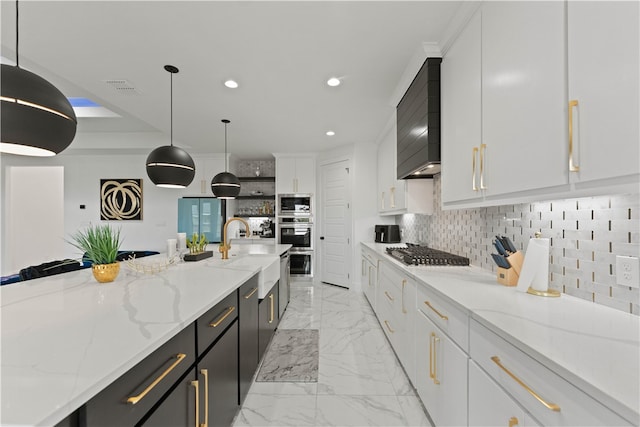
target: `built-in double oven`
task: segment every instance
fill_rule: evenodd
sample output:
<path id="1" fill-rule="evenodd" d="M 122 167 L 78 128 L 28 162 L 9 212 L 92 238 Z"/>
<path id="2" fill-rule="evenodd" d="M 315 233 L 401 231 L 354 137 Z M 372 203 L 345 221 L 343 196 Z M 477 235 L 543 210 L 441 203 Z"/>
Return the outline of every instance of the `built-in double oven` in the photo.
<path id="1" fill-rule="evenodd" d="M 278 244 L 291 244 L 290 255 L 290 275 L 296 277 L 313 277 L 314 250 L 313 219 L 311 209 L 312 196 L 309 194 L 278 194 Z"/>

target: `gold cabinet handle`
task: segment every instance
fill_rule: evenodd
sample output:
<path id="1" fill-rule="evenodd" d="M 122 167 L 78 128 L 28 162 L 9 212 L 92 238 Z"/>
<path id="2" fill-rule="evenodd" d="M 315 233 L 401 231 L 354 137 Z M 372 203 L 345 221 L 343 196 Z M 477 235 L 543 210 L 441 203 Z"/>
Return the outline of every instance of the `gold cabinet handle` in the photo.
<path id="1" fill-rule="evenodd" d="M 190 382 L 190 385 L 194 387 L 195 389 L 195 427 L 200 427 L 199 422 L 199 382 L 196 380 Z"/>
<path id="2" fill-rule="evenodd" d="M 432 369 L 430 363 L 430 376 L 435 384 L 439 386 L 440 382 L 437 378 L 437 344 L 440 340 L 433 331 L 430 337 L 430 362 L 432 359 Z"/>
<path id="3" fill-rule="evenodd" d="M 488 188 L 484 185 L 484 163 L 485 153 L 487 145 L 485 144 L 481 144 L 480 147 L 480 190 L 484 190 Z"/>
<path id="4" fill-rule="evenodd" d="M 390 301 L 394 301 L 394 298 L 386 291 L 384 292 L 386 296 Z"/>
<path id="5" fill-rule="evenodd" d="M 269 295 L 270 303 L 270 318 L 268 322 L 270 325 L 274 320 L 274 297 L 273 293 Z"/>
<path id="6" fill-rule="evenodd" d="M 516 417 L 511 417 L 509 420 L 508 426 L 511 427 L 513 427 L 519 424 L 518 418 Z"/>
<path id="7" fill-rule="evenodd" d="M 472 190 L 474 191 L 478 191 L 478 188 L 476 184 L 476 161 L 478 154 L 478 147 L 473 147 L 472 154 Z"/>
<path id="8" fill-rule="evenodd" d="M 253 288 L 249 293 L 244 296 L 244 299 L 248 299 L 252 297 L 258 289 L 257 287 L 255 288 Z"/>
<path id="9" fill-rule="evenodd" d="M 381 210 L 385 210 L 385 191 L 381 192 Z"/>
<path id="10" fill-rule="evenodd" d="M 407 311 L 404 304 L 404 291 L 406 284 L 406 279 L 403 279 L 402 282 L 401 302 L 402 309 L 402 313 L 406 315 Z"/>
<path id="11" fill-rule="evenodd" d="M 390 333 L 394 333 L 396 331 L 392 329 L 388 321 L 386 319 L 384 322 L 386 326 Z"/>
<path id="12" fill-rule="evenodd" d="M 429 301 L 424 301 L 425 306 L 426 305 L 439 316 L 442 320 L 447 320 L 448 322 L 448 316 L 442 314 L 437 310 L 433 307 Z"/>
<path id="13" fill-rule="evenodd" d="M 126 399 L 126 403 L 135 405 L 137 403 L 141 400 L 180 363 L 186 358 L 186 354 L 180 353 L 174 356 L 176 360 L 161 374 L 138 395 L 129 397 Z"/>
<path id="14" fill-rule="evenodd" d="M 209 326 L 214 328 L 218 326 L 235 310 L 235 306 L 231 306 L 226 309 L 226 310 L 218 319 L 211 323 L 210 324 Z"/>
<path id="15" fill-rule="evenodd" d="M 206 369 L 201 369 L 201 371 L 200 371 L 204 378 L 204 400 L 205 404 L 204 413 L 204 423 L 200 424 L 200 427 L 208 427 L 208 420 L 209 404 L 208 406 L 209 401 L 208 384 L 209 386 L 208 377 L 208 370 Z"/>
<path id="16" fill-rule="evenodd" d="M 569 172 L 579 172 L 579 166 L 574 163 L 573 154 L 574 150 L 573 137 L 573 109 L 578 106 L 578 101 L 576 100 L 569 101 L 568 116 L 568 120 L 569 142 L 568 140 L 569 148 Z"/>
<path id="17" fill-rule="evenodd" d="M 515 375 L 506 368 L 501 362 L 498 356 L 494 356 L 490 359 L 521 386 L 537 400 L 547 408 L 551 410 L 556 412 L 560 412 L 561 408 L 556 404 L 547 402 L 543 399 L 534 391 Z"/>
<path id="18" fill-rule="evenodd" d="M 390 208 L 393 209 L 396 207 L 395 204 L 395 187 L 391 187 L 390 190 Z"/>

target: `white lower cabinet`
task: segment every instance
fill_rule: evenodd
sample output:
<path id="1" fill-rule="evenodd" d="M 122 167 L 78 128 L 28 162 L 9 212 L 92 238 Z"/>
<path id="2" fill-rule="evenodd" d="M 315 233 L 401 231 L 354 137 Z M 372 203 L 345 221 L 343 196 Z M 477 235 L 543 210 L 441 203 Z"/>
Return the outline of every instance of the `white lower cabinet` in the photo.
<path id="1" fill-rule="evenodd" d="M 460 426 L 467 425 L 467 372 L 468 356 L 419 309 L 416 312 L 415 338 L 416 346 L 416 365 L 415 386 L 419 396 L 436 426 Z"/>
<path id="2" fill-rule="evenodd" d="M 473 426 L 485 426 L 489 427 L 500 426 L 515 427 L 538 426 L 539 424 L 535 422 L 527 412 L 523 409 L 486 374 L 481 369 L 474 361 L 469 360 L 469 391 L 468 414 L 469 420 L 468 425 Z"/>
<path id="3" fill-rule="evenodd" d="M 362 251 L 361 260 L 361 284 L 362 290 L 374 311 L 376 310 L 377 278 L 377 269 L 378 261 L 376 256 L 371 251 L 364 247 L 360 250 Z"/>
<path id="4" fill-rule="evenodd" d="M 517 348 L 473 319 L 470 325 L 470 356 L 484 371 L 522 407 L 543 425 L 564 426 L 616 426 L 633 425 L 628 421 L 622 418 L 604 405 Z M 476 390 L 473 394 L 487 395 L 484 390 Z"/>
<path id="5" fill-rule="evenodd" d="M 379 267 L 377 305 L 376 313 L 382 327 L 407 375 L 412 383 L 415 383 L 415 350 L 414 327 L 416 288 L 414 281 L 410 279 L 408 275 L 390 265 L 383 263 Z"/>

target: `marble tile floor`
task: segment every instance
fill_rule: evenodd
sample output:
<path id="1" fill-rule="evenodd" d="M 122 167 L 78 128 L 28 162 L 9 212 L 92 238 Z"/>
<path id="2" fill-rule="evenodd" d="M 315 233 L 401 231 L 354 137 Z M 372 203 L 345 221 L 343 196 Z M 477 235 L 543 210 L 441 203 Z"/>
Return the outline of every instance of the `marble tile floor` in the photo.
<path id="1" fill-rule="evenodd" d="M 319 364 L 318 381 L 306 383 L 282 382 L 254 382 L 234 423 L 234 427 L 257 426 L 431 426 L 430 422 L 419 399 L 396 358 L 370 306 L 361 292 L 308 281 L 298 281 L 291 284 L 290 303 L 279 325 L 278 329 L 319 329 Z"/>

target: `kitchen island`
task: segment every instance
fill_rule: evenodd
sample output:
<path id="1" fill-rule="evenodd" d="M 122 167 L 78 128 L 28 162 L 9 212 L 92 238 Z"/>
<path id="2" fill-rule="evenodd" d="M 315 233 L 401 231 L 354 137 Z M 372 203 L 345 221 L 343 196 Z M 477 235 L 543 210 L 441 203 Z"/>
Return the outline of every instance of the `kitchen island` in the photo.
<path id="1" fill-rule="evenodd" d="M 157 274 L 139 274 L 122 265 L 119 276 L 113 283 L 101 284 L 96 282 L 89 269 L 3 286 L 0 290 L 2 344 L 1 353 L 1 406 L 0 421 L 2 425 L 26 426 L 55 425 L 99 393 L 225 298 L 258 273 L 261 267 L 257 262 L 253 269 L 245 262 L 235 268 L 220 259 L 217 250 L 212 258 L 197 262 L 176 264 Z M 230 252 L 230 260 L 265 255 L 279 255 L 289 250 L 290 245 L 254 245 L 235 245 Z M 153 256 L 140 261 L 152 262 Z"/>
<path id="2" fill-rule="evenodd" d="M 505 398 L 498 406 L 503 408 L 515 402 L 515 408 L 524 409 L 524 426 L 532 416 L 531 425 L 637 425 L 640 421 L 640 317 L 564 294 L 559 298 L 548 298 L 532 295 L 498 284 L 494 275 L 476 267 L 434 266 L 408 266 L 385 253 L 386 244 L 363 243 L 363 265 L 370 265 L 370 280 L 362 282 L 365 293 L 399 358 L 436 424 L 452 424 L 448 416 L 466 411 L 467 405 L 461 405 L 468 395 L 469 414 L 452 423 L 474 425 L 494 422 L 484 417 L 492 403 L 489 397 L 506 390 Z M 440 419 L 433 414 L 443 408 L 445 412 Z M 451 397 L 455 397 L 455 405 L 447 406 Z M 367 254 L 374 259 L 365 264 Z M 532 390 L 546 405 L 532 395 Z M 405 332 L 405 340 L 397 339 Z M 377 281 L 372 273 L 377 269 Z M 456 359 L 460 362 L 451 370 Z"/>

